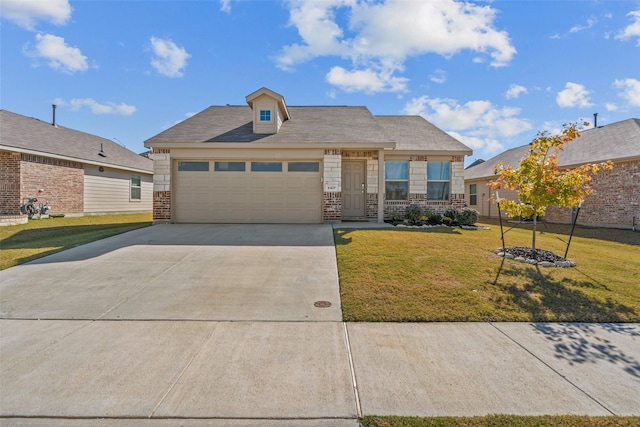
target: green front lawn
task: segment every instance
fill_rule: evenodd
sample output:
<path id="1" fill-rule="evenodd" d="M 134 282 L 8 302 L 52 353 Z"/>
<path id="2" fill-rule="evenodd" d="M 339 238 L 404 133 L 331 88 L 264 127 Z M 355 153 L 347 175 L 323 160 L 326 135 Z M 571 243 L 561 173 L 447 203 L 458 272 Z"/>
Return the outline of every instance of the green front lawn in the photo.
<path id="1" fill-rule="evenodd" d="M 0 227 L 0 270 L 4 269 L 83 244 L 150 225 L 152 221 L 151 213 L 144 214 L 133 214 L 94 216 L 51 218 L 36 220 L 30 220 L 25 224 L 5 226 Z"/>
<path id="2" fill-rule="evenodd" d="M 565 415 L 553 416 L 524 416 L 502 415 L 490 415 L 488 416 L 466 417 L 431 417 L 427 418 L 411 417 L 382 417 L 368 416 L 361 420 L 362 427 L 501 427 L 505 426 L 516 427 L 616 427 L 628 427 L 640 425 L 640 417 L 623 417 L 611 416 L 603 417 Z"/>
<path id="3" fill-rule="evenodd" d="M 577 262 L 574 268 L 544 268 L 499 258 L 492 251 L 501 245 L 499 226 L 491 224 L 491 230 L 468 230 L 444 228 L 422 229 L 396 229 L 335 230 L 335 236 L 344 321 L 544 321 L 577 322 L 640 322 L 640 233 L 624 230 L 578 229 L 572 241 L 568 257 Z M 542 226 L 544 232 L 537 235 L 537 247 L 564 255 L 567 226 Z M 507 246 L 530 246 L 531 230 L 516 228 L 505 235 Z"/>

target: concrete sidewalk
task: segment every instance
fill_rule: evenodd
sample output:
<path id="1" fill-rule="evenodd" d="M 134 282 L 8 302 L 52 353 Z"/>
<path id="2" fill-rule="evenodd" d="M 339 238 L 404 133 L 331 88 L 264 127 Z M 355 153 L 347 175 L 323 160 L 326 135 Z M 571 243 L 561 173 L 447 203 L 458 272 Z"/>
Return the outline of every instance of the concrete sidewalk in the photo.
<path id="1" fill-rule="evenodd" d="M 640 324 L 425 323 L 342 323 L 332 226 L 198 225 L 152 226 L 63 252 L 0 272 L 0 425 L 17 426 L 249 426 L 357 427 L 360 415 L 462 416 L 498 413 L 529 415 L 554 414 L 615 415 L 640 415 Z"/>
<path id="2" fill-rule="evenodd" d="M 361 324 L 333 322 L 102 321 L 1 320 L 1 424 L 6 425 L 68 425 L 54 418 L 82 419 L 85 425 L 136 425 L 163 426 L 179 420 L 180 425 L 269 425 L 267 419 L 278 425 L 332 426 L 337 425 L 356 426 L 358 415 L 468 416 L 497 413 L 531 415 L 552 414 L 618 415 L 640 415 L 640 324 L 541 324 L 511 323 Z M 39 422 L 11 417 L 36 417 Z M 88 422 L 95 417 L 109 419 Z"/>

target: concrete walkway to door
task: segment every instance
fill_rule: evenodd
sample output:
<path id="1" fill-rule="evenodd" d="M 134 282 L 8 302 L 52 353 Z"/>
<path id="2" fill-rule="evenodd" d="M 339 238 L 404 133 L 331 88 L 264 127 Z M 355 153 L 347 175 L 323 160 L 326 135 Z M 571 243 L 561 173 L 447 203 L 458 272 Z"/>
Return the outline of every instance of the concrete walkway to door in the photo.
<path id="1" fill-rule="evenodd" d="M 0 426 L 187 426 L 251 426 L 358 427 L 360 415 L 464 416 L 497 413 L 529 415 L 551 414 L 640 415 L 640 324 L 423 323 L 343 323 L 341 319 L 337 272 L 331 225 L 289 226 L 161 225 L 138 230 L 54 255 L 0 272 Z M 330 301 L 331 308 L 315 307 L 315 301 Z"/>

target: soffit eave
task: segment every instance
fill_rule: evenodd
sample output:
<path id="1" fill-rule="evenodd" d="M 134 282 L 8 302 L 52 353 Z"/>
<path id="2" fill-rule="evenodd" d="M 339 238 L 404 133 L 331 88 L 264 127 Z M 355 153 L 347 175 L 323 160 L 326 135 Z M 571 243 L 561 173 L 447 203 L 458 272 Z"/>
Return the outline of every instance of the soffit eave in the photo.
<path id="1" fill-rule="evenodd" d="M 2 145 L 0 145 L 0 150 L 10 151 L 19 153 L 35 155 L 68 161 L 96 166 L 109 167 L 107 168 L 129 171 L 146 174 L 153 174 L 153 170 L 148 170 L 121 165 L 117 165 L 109 163 L 93 161 L 75 157 L 60 155 L 39 151 L 20 148 Z"/>
<path id="2" fill-rule="evenodd" d="M 395 142 L 379 142 L 375 143 L 367 142 L 355 142 L 351 143 L 337 142 L 299 143 L 285 143 L 281 142 L 273 143 L 257 143 L 253 142 L 239 143 L 219 143 L 197 142 L 198 143 L 188 142 L 179 143 L 171 142 L 145 142 L 145 148 L 183 149 L 284 149 L 319 149 L 317 148 L 351 150 L 356 149 L 360 150 L 364 149 L 375 150 L 395 148 Z"/>

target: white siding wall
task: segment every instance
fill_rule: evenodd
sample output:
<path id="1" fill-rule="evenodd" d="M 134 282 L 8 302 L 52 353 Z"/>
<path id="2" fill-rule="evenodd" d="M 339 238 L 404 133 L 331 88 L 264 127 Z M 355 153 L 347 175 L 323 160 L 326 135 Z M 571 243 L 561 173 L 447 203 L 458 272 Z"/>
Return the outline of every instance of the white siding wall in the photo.
<path id="1" fill-rule="evenodd" d="M 151 174 L 131 173 L 115 169 L 105 168 L 103 172 L 100 172 L 97 166 L 85 165 L 84 188 L 84 213 L 91 213 L 127 212 L 146 211 L 152 211 L 153 183 Z M 141 200 L 130 200 L 130 175 L 137 175 L 141 177 Z"/>

